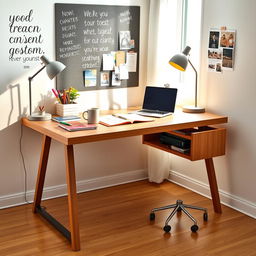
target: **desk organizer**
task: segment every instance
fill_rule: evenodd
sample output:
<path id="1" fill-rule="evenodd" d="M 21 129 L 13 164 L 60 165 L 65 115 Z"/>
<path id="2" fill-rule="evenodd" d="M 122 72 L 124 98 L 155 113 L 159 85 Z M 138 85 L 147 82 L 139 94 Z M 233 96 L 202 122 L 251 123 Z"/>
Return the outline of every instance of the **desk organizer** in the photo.
<path id="1" fill-rule="evenodd" d="M 81 111 L 81 108 L 79 104 L 63 104 L 57 103 L 56 106 L 56 114 L 60 116 L 64 116 L 79 115 Z"/>

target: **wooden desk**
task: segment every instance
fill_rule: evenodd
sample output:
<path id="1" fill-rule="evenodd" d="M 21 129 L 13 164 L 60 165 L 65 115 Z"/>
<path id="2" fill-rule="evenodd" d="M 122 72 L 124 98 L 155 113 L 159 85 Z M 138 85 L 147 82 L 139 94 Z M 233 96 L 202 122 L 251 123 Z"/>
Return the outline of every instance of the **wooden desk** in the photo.
<path id="1" fill-rule="evenodd" d="M 112 127 L 107 127 L 100 124 L 96 130 L 70 132 L 66 131 L 59 127 L 57 123 L 52 121 L 30 121 L 26 118 L 22 118 L 23 125 L 32 129 L 42 134 L 42 147 L 38 170 L 37 182 L 36 184 L 33 208 L 33 212 L 41 214 L 46 219 L 71 242 L 71 246 L 72 250 L 76 251 L 80 250 L 80 242 L 77 201 L 75 169 L 73 145 L 76 144 L 120 138 L 134 136 L 143 135 L 143 143 L 147 144 L 178 155 L 184 157 L 181 153 L 174 152 L 167 148 L 161 146 L 156 139 L 159 133 L 164 132 L 188 128 L 209 126 L 210 125 L 222 124 L 227 122 L 227 117 L 208 113 L 198 114 L 188 114 L 177 110 L 174 115 L 168 117 L 157 119 L 152 122 L 123 125 Z M 63 144 L 65 149 L 66 175 L 68 194 L 68 203 L 69 213 L 70 231 L 68 230 L 45 210 L 40 207 L 48 159 L 51 141 L 51 138 Z M 216 141 L 216 137 L 218 142 L 214 147 L 213 153 L 206 156 L 198 153 L 197 146 L 201 144 L 205 145 L 203 150 L 211 148 L 208 142 L 208 136 L 203 136 L 202 140 L 193 137 L 191 140 L 192 144 L 196 144 L 191 149 L 191 156 L 184 156 L 191 160 L 205 159 L 214 208 L 215 212 L 221 213 L 221 207 L 213 162 L 212 157 L 225 154 L 225 134 L 223 131 L 220 139 L 214 135 L 210 141 Z M 218 147 L 220 141 L 222 146 Z"/>

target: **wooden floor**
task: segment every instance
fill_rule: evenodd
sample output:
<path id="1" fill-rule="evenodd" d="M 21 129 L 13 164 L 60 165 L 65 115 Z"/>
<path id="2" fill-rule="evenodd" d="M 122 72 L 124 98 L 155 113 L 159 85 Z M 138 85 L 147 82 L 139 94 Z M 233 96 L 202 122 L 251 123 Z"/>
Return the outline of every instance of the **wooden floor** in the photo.
<path id="1" fill-rule="evenodd" d="M 32 256 L 36 255 L 59 256 L 85 255 L 90 256 L 168 256 L 172 255 L 185 256 L 197 255 L 202 256 L 214 255 L 221 256 L 251 256 L 256 255 L 256 220 L 223 205 L 223 214 L 214 214 L 212 207 L 211 200 L 169 182 L 159 185 L 149 183 L 146 180 L 85 193 L 79 194 L 79 214 L 82 250 L 78 252 L 72 252 L 67 241 L 39 216 L 32 213 L 30 205 L 21 206 L 7 209 L 0 211 L 0 256 Z M 209 221 L 204 223 L 202 213 L 194 210 L 190 211 L 198 221 L 199 229 L 198 233 L 191 233 L 190 229 L 192 222 L 183 214 L 174 217 L 170 224 L 172 228 L 171 234 L 165 234 L 162 229 L 169 210 L 156 213 L 156 221 L 151 223 L 148 218 L 151 208 L 174 203 L 178 199 L 182 199 L 184 203 L 197 205 L 208 208 L 209 214 Z M 67 197 L 50 200 L 42 202 L 48 211 L 68 227 L 67 204 Z"/>

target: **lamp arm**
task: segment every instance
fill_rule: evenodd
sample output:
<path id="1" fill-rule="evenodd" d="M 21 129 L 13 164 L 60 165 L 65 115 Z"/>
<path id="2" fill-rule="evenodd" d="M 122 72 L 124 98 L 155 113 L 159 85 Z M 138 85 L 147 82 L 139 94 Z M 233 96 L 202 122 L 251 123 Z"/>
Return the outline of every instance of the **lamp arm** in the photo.
<path id="1" fill-rule="evenodd" d="M 39 70 L 32 76 L 28 78 L 29 82 L 29 112 L 31 116 L 32 103 L 31 94 L 31 84 L 34 77 L 43 70 L 46 66 L 44 66 Z"/>
<path id="2" fill-rule="evenodd" d="M 188 61 L 192 67 L 195 72 L 195 77 L 196 75 L 195 80 L 195 107 L 197 107 L 197 79 L 198 75 L 197 71 L 189 59 L 188 60 Z"/>

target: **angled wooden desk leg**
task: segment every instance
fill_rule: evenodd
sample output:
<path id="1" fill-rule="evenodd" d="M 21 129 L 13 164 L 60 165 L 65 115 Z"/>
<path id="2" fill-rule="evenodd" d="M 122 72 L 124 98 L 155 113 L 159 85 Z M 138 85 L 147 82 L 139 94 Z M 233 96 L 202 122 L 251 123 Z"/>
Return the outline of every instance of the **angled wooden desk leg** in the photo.
<path id="1" fill-rule="evenodd" d="M 37 211 L 37 207 L 39 207 L 41 203 L 41 201 L 43 190 L 44 183 L 48 160 L 49 153 L 51 141 L 51 138 L 45 135 L 43 135 L 42 142 L 42 147 L 41 152 L 39 165 L 38 170 L 37 181 L 35 191 L 33 208 L 32 209 L 35 214 Z"/>
<path id="2" fill-rule="evenodd" d="M 77 197 L 76 184 L 75 167 L 74 162 L 74 158 L 73 145 L 65 145 L 65 149 L 66 169 L 66 174 L 67 184 L 68 196 L 69 218 L 70 225 L 71 239 L 71 244 L 72 250 L 76 251 L 80 250 L 80 236 L 79 232 L 78 215 Z"/>
<path id="3" fill-rule="evenodd" d="M 207 159 L 205 159 L 205 162 L 208 176 L 209 184 L 211 192 L 212 200 L 214 208 L 214 211 L 217 213 L 222 213 L 221 205 L 220 200 L 217 183 L 214 166 L 213 159 L 211 158 Z"/>

